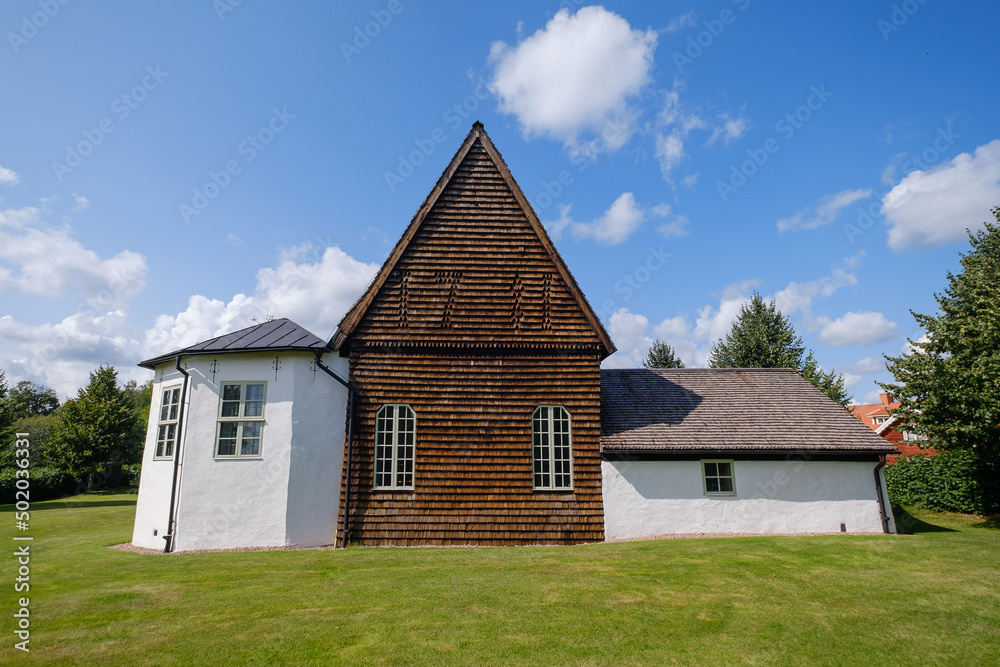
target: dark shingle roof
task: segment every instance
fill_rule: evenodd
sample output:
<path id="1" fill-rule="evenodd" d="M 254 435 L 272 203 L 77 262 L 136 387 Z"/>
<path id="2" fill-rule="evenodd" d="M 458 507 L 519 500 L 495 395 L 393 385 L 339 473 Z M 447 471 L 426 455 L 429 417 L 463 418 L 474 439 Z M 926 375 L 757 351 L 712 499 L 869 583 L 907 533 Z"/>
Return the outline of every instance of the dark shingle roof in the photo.
<path id="1" fill-rule="evenodd" d="M 322 350 L 326 346 L 325 342 L 297 324 L 285 318 L 277 319 L 198 343 L 189 347 L 140 362 L 138 366 L 153 369 L 158 365 L 172 360 L 178 355 L 197 355 L 262 351 L 283 351 L 300 350 L 309 351 Z"/>
<path id="2" fill-rule="evenodd" d="M 628 370 L 601 370 L 601 445 L 603 451 L 677 451 L 707 449 L 744 450 L 795 450 L 893 452 L 894 448 L 791 369 L 632 369 Z"/>

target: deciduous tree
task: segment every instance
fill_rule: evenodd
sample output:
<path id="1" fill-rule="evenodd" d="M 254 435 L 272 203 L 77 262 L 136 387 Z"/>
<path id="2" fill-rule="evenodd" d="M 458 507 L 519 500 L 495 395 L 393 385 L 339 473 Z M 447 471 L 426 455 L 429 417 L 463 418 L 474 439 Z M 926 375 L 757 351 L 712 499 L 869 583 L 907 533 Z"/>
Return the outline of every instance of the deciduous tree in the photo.
<path id="1" fill-rule="evenodd" d="M 885 357 L 896 382 L 883 384 L 883 388 L 899 400 L 902 406 L 894 413 L 906 422 L 911 430 L 929 437 L 932 445 L 938 450 L 971 450 L 995 462 L 1000 456 L 1000 206 L 992 210 L 996 223 L 986 223 L 984 230 L 969 234 L 971 250 L 960 257 L 961 270 L 957 275 L 949 272 L 944 294 L 934 294 L 941 311 L 936 315 L 911 313 L 927 334 L 916 341 L 910 341 L 910 351 L 898 357 Z"/>
<path id="2" fill-rule="evenodd" d="M 66 401 L 59 413 L 60 417 L 52 432 L 53 447 L 61 463 L 61 467 L 77 477 L 92 477 L 100 470 L 137 460 L 142 450 L 136 451 L 137 437 L 143 426 L 136 414 L 132 400 L 117 386 L 117 372 L 112 366 L 102 366 L 90 374 L 88 386 L 79 390 L 77 397 Z"/>

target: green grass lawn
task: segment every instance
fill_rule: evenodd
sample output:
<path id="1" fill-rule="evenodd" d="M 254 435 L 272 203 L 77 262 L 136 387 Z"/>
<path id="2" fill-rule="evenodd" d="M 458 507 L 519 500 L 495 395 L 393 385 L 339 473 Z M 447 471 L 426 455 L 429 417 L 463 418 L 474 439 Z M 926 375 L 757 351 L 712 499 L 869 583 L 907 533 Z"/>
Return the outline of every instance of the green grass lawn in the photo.
<path id="1" fill-rule="evenodd" d="M 3 663 L 115 665 L 262 664 L 695 664 L 851 665 L 856 664 L 1000 664 L 1000 530 L 977 517 L 916 511 L 909 536 L 833 536 L 685 539 L 566 547 L 374 549 L 185 554 L 146 556 L 106 548 L 131 539 L 135 495 L 80 496 L 32 505 L 31 656 L 13 650 L 12 613 L 16 608 L 12 507 L 2 507 L 4 557 L 0 558 L 6 638 L 0 654 Z"/>

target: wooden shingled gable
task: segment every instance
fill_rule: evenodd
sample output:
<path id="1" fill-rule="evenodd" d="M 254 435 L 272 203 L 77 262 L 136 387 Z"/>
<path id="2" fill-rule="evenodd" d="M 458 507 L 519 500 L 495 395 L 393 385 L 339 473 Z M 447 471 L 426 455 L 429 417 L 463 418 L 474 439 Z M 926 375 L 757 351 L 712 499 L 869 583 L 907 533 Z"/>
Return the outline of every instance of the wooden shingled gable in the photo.
<path id="1" fill-rule="evenodd" d="M 365 292 L 343 318 L 330 342 L 331 348 L 348 350 L 356 344 L 435 347 L 492 347 L 589 350 L 603 359 L 615 351 L 614 344 L 586 299 L 480 121 L 476 123 Z"/>

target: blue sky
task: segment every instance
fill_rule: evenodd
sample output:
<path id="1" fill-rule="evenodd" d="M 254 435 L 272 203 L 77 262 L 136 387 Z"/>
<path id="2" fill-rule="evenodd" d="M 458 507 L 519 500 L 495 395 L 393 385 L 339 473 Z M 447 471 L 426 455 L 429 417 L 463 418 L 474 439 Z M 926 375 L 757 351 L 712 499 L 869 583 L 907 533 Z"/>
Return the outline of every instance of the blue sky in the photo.
<path id="1" fill-rule="evenodd" d="M 605 366 L 635 366 L 654 337 L 669 340 L 689 366 L 704 365 L 710 348 L 754 290 L 775 299 L 823 365 L 845 373 L 856 400 L 871 399 L 885 374 L 881 354 L 896 354 L 921 333 L 908 311 L 930 312 L 967 243 L 964 229 L 979 227 L 1000 200 L 1000 128 L 997 121 L 1000 6 L 994 3 L 925 1 L 768 4 L 759 1 L 558 3 L 299 2 L 86 3 L 79 0 L 10 0 L 0 7 L 0 74 L 4 93 L 0 116 L 0 363 L 9 380 L 32 379 L 71 395 L 100 363 L 113 363 L 125 378 L 147 379 L 137 361 L 274 316 L 290 318 L 326 337 L 377 269 L 476 119 L 483 123 L 620 349 Z"/>

